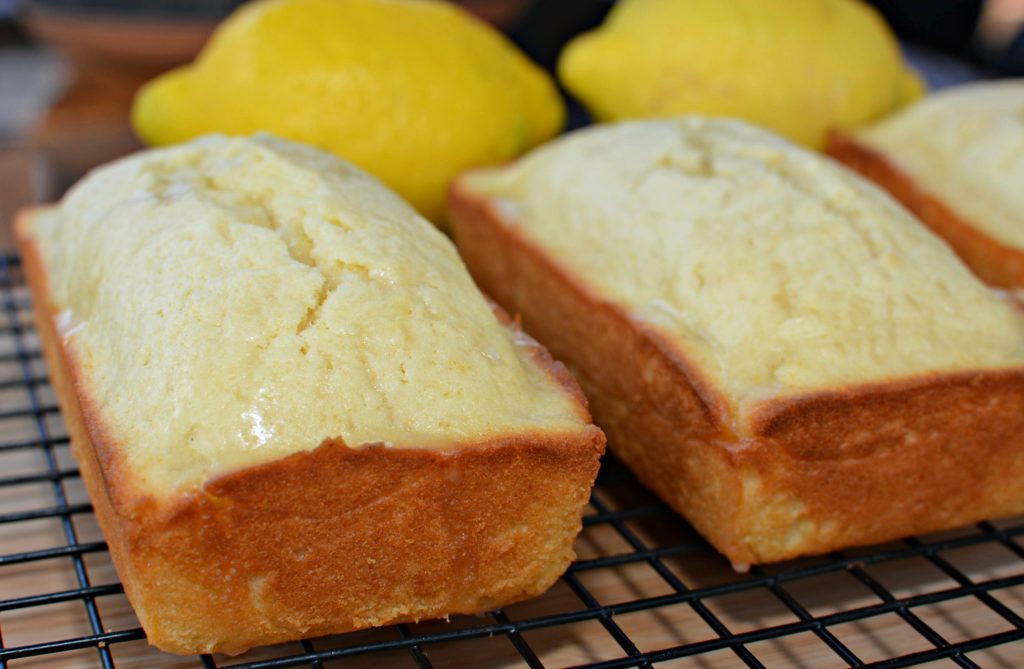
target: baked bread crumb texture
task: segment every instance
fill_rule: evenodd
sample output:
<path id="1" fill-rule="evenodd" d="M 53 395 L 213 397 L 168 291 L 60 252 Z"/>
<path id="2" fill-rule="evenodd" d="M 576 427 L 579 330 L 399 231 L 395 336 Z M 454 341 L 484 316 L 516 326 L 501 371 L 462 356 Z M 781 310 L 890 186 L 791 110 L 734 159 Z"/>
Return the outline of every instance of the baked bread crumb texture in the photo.
<path id="1" fill-rule="evenodd" d="M 78 363 L 96 409 L 125 462 L 149 494 L 162 498 L 218 475 L 278 459 L 336 437 L 353 446 L 370 443 L 431 448 L 531 430 L 547 432 L 574 431 L 586 422 L 572 396 L 529 359 L 528 341 L 502 326 L 474 285 L 450 242 L 409 206 L 367 174 L 319 151 L 265 135 L 248 138 L 213 136 L 171 148 L 150 150 L 100 169 L 78 184 L 56 209 L 38 216 L 33 229 L 43 255 L 65 343 Z"/>
<path id="2" fill-rule="evenodd" d="M 576 372 L 615 453 L 738 567 L 874 543 L 1024 511 L 1024 318 L 1013 301 L 980 283 L 945 244 L 880 189 L 824 157 L 738 121 L 686 117 L 593 127 L 564 137 L 509 166 L 469 173 L 453 188 L 453 228 L 461 252 L 479 285 L 512 312 L 522 313 L 524 326 Z"/>
<path id="3" fill-rule="evenodd" d="M 973 226 L 1000 243 L 1015 249 L 1024 250 L 1024 137 L 1024 79 L 1010 79 L 962 85 L 939 91 L 854 134 L 855 139 L 883 156 L 927 192 L 939 198 Z"/>
<path id="4" fill-rule="evenodd" d="M 99 170 L 79 183 L 57 208 L 24 213 L 17 226 L 42 344 L 87 490 L 127 595 L 151 643 L 174 653 L 239 652 L 251 647 L 393 623 L 492 610 L 538 594 L 550 587 L 574 558 L 573 544 L 605 444 L 571 375 L 478 292 L 450 241 L 376 180 L 328 154 L 267 136 L 236 138 L 213 136 L 184 145 L 144 152 Z"/>
<path id="5" fill-rule="evenodd" d="M 991 369 L 1024 364 L 1024 317 L 973 277 L 946 245 L 879 189 L 829 160 L 764 131 L 739 122 L 691 117 L 659 121 L 628 122 L 580 131 L 535 151 L 510 167 L 474 172 L 462 182 L 469 191 L 494 199 L 509 222 L 602 297 L 623 307 L 636 321 L 670 338 L 725 395 L 738 431 L 744 431 L 743 413 L 759 402 L 855 384 L 880 382 L 943 371 Z"/>

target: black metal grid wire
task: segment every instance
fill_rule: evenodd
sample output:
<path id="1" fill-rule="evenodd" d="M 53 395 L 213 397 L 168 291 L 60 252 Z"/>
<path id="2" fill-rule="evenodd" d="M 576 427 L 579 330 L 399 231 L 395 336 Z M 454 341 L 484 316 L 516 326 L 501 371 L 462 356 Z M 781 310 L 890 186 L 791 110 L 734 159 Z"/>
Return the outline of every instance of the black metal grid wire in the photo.
<path id="1" fill-rule="evenodd" d="M 693 666 L 779 666 L 902 667 L 944 660 L 943 666 L 1024 666 L 1024 647 L 1014 660 L 992 651 L 1012 649 L 1024 638 L 1024 620 L 1014 609 L 1024 611 L 1024 519 L 982 524 L 962 531 L 920 538 L 735 574 L 715 552 L 662 504 L 647 494 L 624 468 L 609 456 L 604 463 L 584 523 L 581 555 L 550 593 L 524 604 L 447 623 L 399 625 L 369 637 L 366 632 L 276 647 L 254 659 L 207 656 L 195 657 L 195 666 L 260 668 L 344 666 L 361 658 L 372 666 L 390 666 L 397 658 L 418 668 L 446 666 L 441 647 L 455 651 L 498 638 L 507 641 L 502 656 L 481 655 L 481 667 L 514 664 L 535 668 L 570 665 L 602 669 L 680 665 L 687 657 L 698 661 Z M 68 442 L 43 367 L 18 256 L 0 254 L 0 494 L 27 486 L 46 489 L 43 502 L 8 512 L 0 505 L 0 531 L 47 518 L 59 523 L 58 544 L 29 551 L 0 538 L 0 665 L 13 667 L 86 649 L 85 666 L 117 667 L 118 650 L 145 637 L 135 623 L 120 625 L 101 615 L 105 600 L 123 596 L 123 587 L 108 575 L 95 582 L 88 567 L 108 558 L 103 540 L 80 540 L 80 522 L 91 515 L 91 505 L 74 493 L 79 473 L 66 455 Z M 21 616 L 47 606 L 70 603 L 81 608 L 88 634 L 59 634 L 23 643 L 7 634 Z M 42 566 L 69 574 L 75 587 L 9 597 L 3 576 L 18 566 Z M 572 657 L 550 653 L 579 624 L 589 625 L 587 635 L 605 635 L 604 645 Z M 661 637 L 651 638 L 630 620 L 639 613 L 668 622 Z M 35 468 L 10 471 L 3 457 L 19 453 L 34 454 Z M 874 634 L 895 626 L 910 646 Z M 758 612 L 766 601 L 781 613 L 766 618 Z M 639 589 L 630 573 L 641 568 L 647 576 Z M 800 638 L 801 644 L 779 652 L 779 645 Z M 862 594 L 851 598 L 847 591 L 855 586 Z M 800 654 L 813 645 L 815 656 Z M 671 623 L 672 615 L 689 622 Z M 132 666 L 151 666 L 137 659 Z"/>

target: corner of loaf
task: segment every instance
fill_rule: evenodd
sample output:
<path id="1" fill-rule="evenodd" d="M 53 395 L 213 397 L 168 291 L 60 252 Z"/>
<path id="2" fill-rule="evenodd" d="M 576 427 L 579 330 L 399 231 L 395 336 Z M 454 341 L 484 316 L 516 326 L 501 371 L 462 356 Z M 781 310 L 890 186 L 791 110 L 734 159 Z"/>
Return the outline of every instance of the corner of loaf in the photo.
<path id="1" fill-rule="evenodd" d="M 1012 288 L 1024 285 L 1024 198 L 1019 187 L 1024 175 L 1024 82 L 1017 79 L 973 83 L 949 87 L 849 135 L 835 134 L 830 140 L 829 153 L 886 189 L 948 243 L 978 276 L 992 285 Z"/>
<path id="2" fill-rule="evenodd" d="M 172 652 L 240 652 L 248 647 L 388 623 L 485 610 L 537 594 L 551 585 L 573 558 L 572 545 L 604 445 L 573 380 L 540 346 L 510 325 L 477 290 L 448 239 L 375 179 L 326 153 L 265 135 L 248 138 L 206 137 L 187 144 L 143 152 L 97 170 L 73 188 L 59 206 L 25 216 L 17 228 L 43 343 L 81 471 L 125 589 L 152 642 Z"/>
<path id="3" fill-rule="evenodd" d="M 478 284 L 508 309 L 522 314 L 524 327 L 577 372 L 597 423 L 608 433 L 610 448 L 737 565 L 780 560 L 1016 513 L 1024 506 L 1024 316 L 1006 299 L 979 282 L 946 246 L 884 192 L 830 160 L 742 122 L 699 116 L 602 125 L 570 134 L 507 166 L 469 173 L 452 189 L 452 222 L 457 244 Z"/>

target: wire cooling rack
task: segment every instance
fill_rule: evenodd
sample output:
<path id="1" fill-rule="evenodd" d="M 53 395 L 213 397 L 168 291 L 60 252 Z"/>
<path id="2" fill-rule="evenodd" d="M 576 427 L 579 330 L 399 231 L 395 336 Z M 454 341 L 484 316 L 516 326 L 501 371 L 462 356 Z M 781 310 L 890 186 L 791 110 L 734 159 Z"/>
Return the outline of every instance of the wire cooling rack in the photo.
<path id="1" fill-rule="evenodd" d="M 175 657 L 149 647 L 114 572 L 74 464 L 31 320 L 30 300 L 16 255 L 0 255 L 0 630 L 0 663 L 4 667 L 461 667 L 814 667 L 1024 667 L 1024 550 L 1018 540 L 1024 532 L 1024 519 L 989 523 L 886 545 L 759 568 L 738 575 L 683 521 L 643 489 L 612 457 L 605 458 L 577 545 L 578 559 L 553 589 L 537 599 L 486 614 L 397 626 L 258 649 L 241 656 Z"/>

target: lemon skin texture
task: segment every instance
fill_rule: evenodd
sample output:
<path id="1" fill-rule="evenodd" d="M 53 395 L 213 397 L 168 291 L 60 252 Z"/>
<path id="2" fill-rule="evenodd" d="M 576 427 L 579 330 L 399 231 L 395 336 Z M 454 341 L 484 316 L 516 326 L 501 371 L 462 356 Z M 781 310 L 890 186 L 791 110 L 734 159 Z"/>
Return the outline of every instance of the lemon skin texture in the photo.
<path id="1" fill-rule="evenodd" d="M 823 149 L 829 129 L 846 129 L 874 119 L 922 95 L 923 86 L 918 76 L 904 65 L 896 40 L 876 11 L 858 0 L 621 0 L 600 28 L 575 38 L 562 53 L 558 69 L 561 82 L 601 121 L 641 117 L 663 117 L 686 113 L 742 118 L 787 136 L 807 146 Z"/>
<path id="2" fill-rule="evenodd" d="M 146 84 L 136 96 L 131 118 L 137 133 L 149 145 L 168 145 L 213 132 L 239 136 L 265 131 L 331 151 L 379 177 L 434 222 L 441 222 L 446 189 L 453 176 L 469 167 L 506 161 L 558 133 L 564 122 L 564 106 L 550 77 L 493 29 L 448 3 L 425 0 L 258 0 L 243 6 L 223 22 L 195 62 L 167 73 Z"/>

